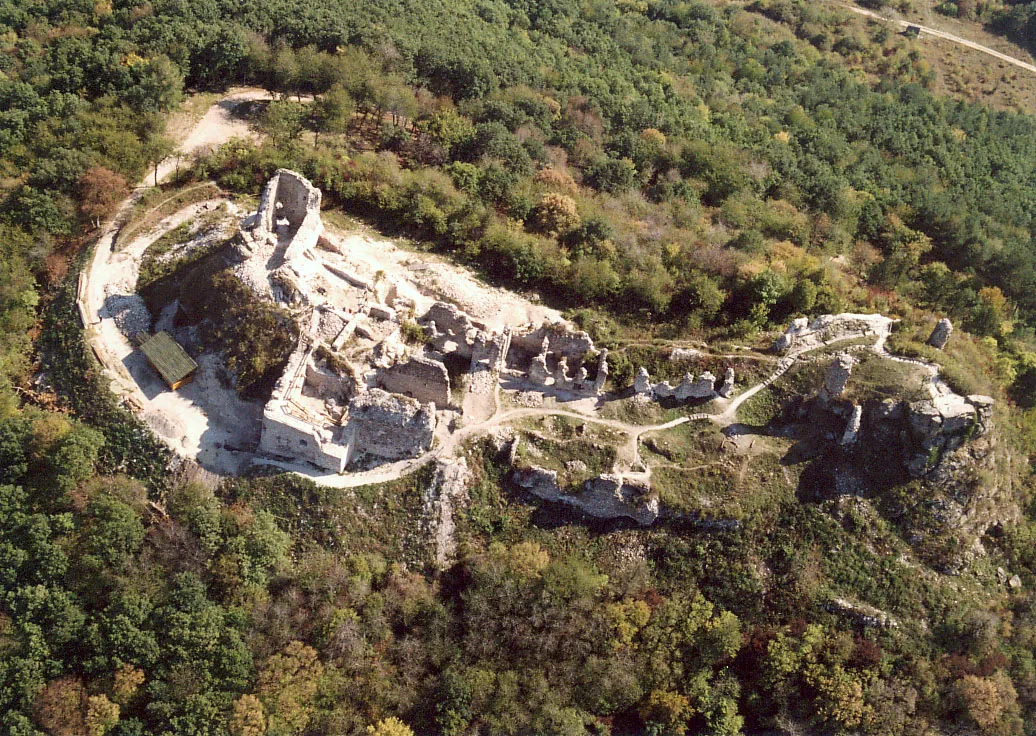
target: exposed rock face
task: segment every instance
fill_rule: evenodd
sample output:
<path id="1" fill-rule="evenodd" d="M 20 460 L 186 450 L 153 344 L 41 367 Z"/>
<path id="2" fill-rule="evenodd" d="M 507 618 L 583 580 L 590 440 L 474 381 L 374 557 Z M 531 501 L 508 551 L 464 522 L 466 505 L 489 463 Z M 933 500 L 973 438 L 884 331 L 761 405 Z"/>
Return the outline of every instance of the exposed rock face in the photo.
<path id="1" fill-rule="evenodd" d="M 950 337 L 953 331 L 953 327 L 951 322 L 947 317 L 939 320 L 928 339 L 927 344 L 935 348 L 940 349 L 944 348 Z"/>
<path id="2" fill-rule="evenodd" d="M 693 359 L 700 355 L 700 351 L 692 348 L 673 348 L 668 359 L 674 362 Z"/>
<path id="3" fill-rule="evenodd" d="M 451 390 L 450 379 L 446 367 L 442 362 L 419 356 L 416 356 L 405 362 L 399 363 L 378 372 L 377 381 L 380 386 L 389 392 L 403 394 L 410 396 L 424 403 L 430 402 L 445 407 L 451 403 Z"/>
<path id="4" fill-rule="evenodd" d="M 454 518 L 457 507 L 466 503 L 468 496 L 468 486 L 471 476 L 466 460 L 462 457 L 454 459 L 440 459 L 436 461 L 435 474 L 423 498 L 425 515 L 428 521 L 435 548 L 435 562 L 441 568 L 447 568 L 452 562 L 456 553 L 455 524 Z"/>
<path id="5" fill-rule="evenodd" d="M 915 477 L 927 476 L 938 467 L 943 456 L 959 448 L 966 442 L 985 434 L 991 425 L 993 399 L 982 395 L 961 396 L 948 392 L 933 399 L 907 403 L 886 400 L 870 406 L 868 410 L 868 426 L 879 440 L 886 442 L 896 440 L 903 446 L 904 464 L 908 472 Z"/>
<path id="6" fill-rule="evenodd" d="M 860 314 L 845 313 L 837 315 L 824 315 L 816 318 L 811 322 L 804 318 L 793 320 L 783 335 L 774 342 L 772 350 L 779 353 L 793 351 L 797 352 L 818 348 L 833 341 L 879 334 L 888 330 L 894 320 L 879 314 L 864 315 Z"/>
<path id="7" fill-rule="evenodd" d="M 849 380 L 855 362 L 851 355 L 843 353 L 834 358 L 826 372 L 824 383 L 819 392 L 820 400 L 827 401 L 836 398 L 842 394 Z"/>
<path id="8" fill-rule="evenodd" d="M 427 451 L 431 446 L 436 425 L 435 405 L 431 404 L 424 405 L 412 398 L 391 394 L 379 389 L 373 389 L 352 399 L 349 405 L 348 423 L 344 429 L 345 444 L 349 449 L 349 458 L 367 456 L 390 461 L 415 457 Z"/>
<path id="9" fill-rule="evenodd" d="M 615 474 L 603 474 L 597 478 L 588 480 L 584 483 L 584 491 L 573 498 L 570 503 L 590 515 L 601 518 L 629 517 L 642 526 L 651 525 L 660 516 L 660 505 L 657 497 L 653 496 L 647 479 L 638 476 Z"/>
<path id="10" fill-rule="evenodd" d="M 898 622 L 886 613 L 873 607 L 860 604 L 854 604 L 844 599 L 836 598 L 827 603 L 826 607 L 829 612 L 848 618 L 866 628 L 898 628 Z"/>
<path id="11" fill-rule="evenodd" d="M 644 526 L 652 524 L 660 514 L 660 505 L 645 478 L 638 476 L 605 474 L 585 482 L 583 491 L 572 494 L 565 494 L 558 484 L 556 471 L 534 466 L 516 470 L 512 477 L 517 485 L 544 500 L 566 504 L 590 516 L 603 519 L 629 518 Z"/>

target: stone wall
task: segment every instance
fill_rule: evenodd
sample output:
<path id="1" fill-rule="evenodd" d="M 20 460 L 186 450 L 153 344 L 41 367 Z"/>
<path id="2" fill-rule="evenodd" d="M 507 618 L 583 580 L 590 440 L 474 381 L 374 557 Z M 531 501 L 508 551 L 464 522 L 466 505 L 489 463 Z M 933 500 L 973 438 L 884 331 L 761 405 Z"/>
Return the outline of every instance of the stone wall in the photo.
<path id="1" fill-rule="evenodd" d="M 463 358 L 471 359 L 475 343 L 480 339 L 486 339 L 484 325 L 476 322 L 468 315 L 454 305 L 444 302 L 437 302 L 417 321 L 424 326 L 431 344 L 436 350 L 446 353 L 455 352 Z"/>
<path id="2" fill-rule="evenodd" d="M 818 348 L 837 340 L 881 334 L 889 329 L 894 320 L 879 314 L 866 315 L 862 314 L 844 313 L 836 315 L 823 315 L 810 321 L 805 318 L 794 319 L 784 333 L 772 346 L 774 353 L 797 352 Z"/>
<path id="3" fill-rule="evenodd" d="M 824 382 L 819 392 L 820 399 L 826 401 L 839 397 L 844 391 L 851 376 L 852 369 L 855 364 L 853 357 L 847 353 L 841 353 L 832 360 L 825 374 Z"/>
<path id="4" fill-rule="evenodd" d="M 321 428 L 300 419 L 286 412 L 284 402 L 278 399 L 269 401 L 264 410 L 263 428 L 259 448 L 260 452 L 288 459 L 309 462 L 318 467 L 336 472 L 343 472 L 349 459 L 348 448 L 337 443 L 334 430 L 330 428 Z"/>
<path id="5" fill-rule="evenodd" d="M 582 360 L 586 354 L 594 349 L 593 341 L 586 332 L 572 330 L 566 325 L 560 324 L 542 326 L 532 331 L 514 335 L 512 339 L 512 345 L 530 355 L 540 354 L 545 338 L 547 342 L 547 351 L 574 363 Z"/>
<path id="6" fill-rule="evenodd" d="M 687 372 L 681 382 L 675 386 L 666 381 L 658 383 L 652 383 L 648 371 L 642 366 L 635 377 L 634 384 L 634 393 L 641 396 L 655 400 L 674 398 L 678 401 L 683 402 L 695 399 L 707 399 L 714 398 L 717 394 L 716 384 L 717 378 L 711 372 L 705 371 L 697 378 Z M 734 377 L 732 369 L 728 369 L 721 387 L 729 394 L 733 387 Z"/>
<path id="7" fill-rule="evenodd" d="M 510 328 L 505 328 L 502 333 L 491 335 L 482 334 L 477 337 L 472 347 L 471 364 L 470 370 L 474 371 L 483 368 L 499 373 L 506 365 L 506 357 L 511 345 L 512 335 Z"/>
<path id="8" fill-rule="evenodd" d="M 416 457 L 427 451 L 431 446 L 436 425 L 435 404 L 424 405 L 412 398 L 388 393 L 380 389 L 372 389 L 352 399 L 349 405 L 348 421 L 343 433 L 343 443 L 349 447 L 349 460 L 366 456 L 388 461 L 392 461 Z"/>
<path id="9" fill-rule="evenodd" d="M 379 386 L 392 393 L 404 394 L 424 403 L 433 403 L 438 406 L 445 407 L 451 404 L 451 388 L 449 376 L 446 367 L 442 362 L 418 356 L 379 371 L 376 379 Z"/>
<path id="10" fill-rule="evenodd" d="M 321 200 L 321 191 L 298 173 L 285 169 L 278 169 L 267 184 L 262 193 L 257 214 L 258 220 L 256 229 L 260 235 L 275 234 L 277 219 L 287 219 L 293 231 L 301 231 L 314 214 L 319 218 Z M 318 231 L 311 244 L 315 246 L 320 234 Z"/>

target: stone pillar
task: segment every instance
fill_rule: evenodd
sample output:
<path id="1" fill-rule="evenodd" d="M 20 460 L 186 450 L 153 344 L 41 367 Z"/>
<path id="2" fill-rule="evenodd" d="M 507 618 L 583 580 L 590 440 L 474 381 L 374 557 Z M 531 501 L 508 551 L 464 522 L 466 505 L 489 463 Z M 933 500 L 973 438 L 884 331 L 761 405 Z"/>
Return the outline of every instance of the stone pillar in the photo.
<path id="1" fill-rule="evenodd" d="M 652 393 L 652 387 L 649 373 L 646 368 L 641 367 L 638 372 L 634 380 L 634 390 L 636 394 L 649 395 Z"/>
<path id="2" fill-rule="evenodd" d="M 735 375 L 733 367 L 727 367 L 723 381 L 717 392 L 722 398 L 728 398 L 732 392 L 734 387 Z"/>
<path id="3" fill-rule="evenodd" d="M 556 368 L 554 372 L 555 383 L 555 387 L 559 389 L 564 389 L 569 387 L 567 360 L 563 355 L 559 360 Z"/>
<path id="4" fill-rule="evenodd" d="M 594 390 L 597 395 L 602 394 L 609 374 L 609 369 L 607 361 L 608 352 L 606 348 L 601 351 L 600 360 L 594 385 Z"/>
<path id="5" fill-rule="evenodd" d="M 543 355 L 537 355 L 531 360 L 529 371 L 529 377 L 532 382 L 536 384 L 545 386 L 549 375 L 548 369 L 546 363 L 546 357 Z"/>
<path id="6" fill-rule="evenodd" d="M 927 341 L 927 344 L 938 349 L 943 349 L 952 333 L 953 329 L 951 321 L 946 318 L 942 318 L 936 325 Z"/>
<path id="7" fill-rule="evenodd" d="M 859 405 L 854 405 L 853 411 L 847 424 L 840 442 L 841 446 L 849 446 L 856 442 L 862 421 L 862 407 Z"/>
<path id="8" fill-rule="evenodd" d="M 824 401 L 836 398 L 842 394 L 849 380 L 853 366 L 855 362 L 851 355 L 843 353 L 835 357 L 828 368 L 825 377 L 824 383 L 819 392 L 819 397 Z"/>

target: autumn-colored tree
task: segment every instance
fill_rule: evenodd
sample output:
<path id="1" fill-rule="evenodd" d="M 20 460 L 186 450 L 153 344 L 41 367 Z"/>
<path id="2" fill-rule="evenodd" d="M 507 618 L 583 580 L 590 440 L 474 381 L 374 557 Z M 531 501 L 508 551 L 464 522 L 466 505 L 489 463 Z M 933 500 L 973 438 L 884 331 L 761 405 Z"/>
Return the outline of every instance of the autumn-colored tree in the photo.
<path id="1" fill-rule="evenodd" d="M 118 723 L 120 715 L 120 706 L 110 701 L 105 694 L 89 697 L 87 702 L 86 723 L 86 733 L 90 736 L 104 736 Z"/>
<path id="2" fill-rule="evenodd" d="M 379 721 L 377 724 L 368 725 L 366 729 L 367 736 L 413 736 L 414 732 L 409 726 L 399 719 L 394 717 L 389 717 Z"/>
<path id="3" fill-rule="evenodd" d="M 128 186 L 126 179 L 121 175 L 101 166 L 95 166 L 86 170 L 80 177 L 78 183 L 80 195 L 80 211 L 98 227 L 101 220 L 113 213 L 117 205 L 127 194 Z"/>
<path id="4" fill-rule="evenodd" d="M 143 671 L 129 664 L 124 664 L 115 672 L 113 681 L 112 696 L 113 700 L 120 705 L 125 705 L 130 702 L 145 680 L 145 675 Z"/>
<path id="5" fill-rule="evenodd" d="M 281 653 L 273 655 L 260 671 L 257 686 L 260 699 L 268 715 L 267 724 L 271 731 L 280 734 L 294 734 L 303 732 L 309 722 L 313 709 L 313 703 L 323 671 L 323 666 L 313 648 L 298 641 L 292 641 Z"/>
<path id="6" fill-rule="evenodd" d="M 994 728 L 1005 714 L 1016 706 L 1017 694 L 1009 678 L 1002 671 L 990 677 L 980 677 L 973 675 L 966 675 L 956 684 L 956 691 L 968 716 L 985 732 L 994 734 Z"/>
<path id="7" fill-rule="evenodd" d="M 569 231 L 579 226 L 581 220 L 574 200 L 570 197 L 559 193 L 549 192 L 542 196 L 534 211 L 534 219 L 538 228 L 547 234 L 556 235 Z"/>
<path id="8" fill-rule="evenodd" d="M 48 683 L 37 695 L 33 703 L 35 720 L 42 728 L 53 736 L 82 736 L 87 733 L 86 716 L 87 692 L 82 682 L 78 677 L 66 676 Z"/>
<path id="9" fill-rule="evenodd" d="M 687 731 L 687 720 L 691 713 L 690 703 L 687 697 L 677 692 L 662 690 L 653 690 L 641 707 L 640 713 L 650 733 L 681 736 Z"/>
<path id="10" fill-rule="evenodd" d="M 229 727 L 232 736 L 263 736 L 266 732 L 266 718 L 262 703 L 256 695 L 244 694 L 234 701 Z"/>

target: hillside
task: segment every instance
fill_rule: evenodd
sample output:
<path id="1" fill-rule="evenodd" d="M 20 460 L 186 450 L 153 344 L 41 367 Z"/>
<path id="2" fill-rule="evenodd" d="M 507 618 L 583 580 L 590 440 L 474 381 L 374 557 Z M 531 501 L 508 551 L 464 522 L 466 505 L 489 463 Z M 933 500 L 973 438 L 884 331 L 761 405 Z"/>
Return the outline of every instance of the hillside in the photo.
<path id="1" fill-rule="evenodd" d="M 832 3 L 527 0 L 150 0 L 0 0 L 0 733 L 19 735 L 250 734 L 1036 734 L 1034 483 L 1030 457 L 1036 444 L 1036 80 L 899 33 Z M 168 331 L 200 365 L 192 385 L 171 392 L 134 350 L 140 336 Z M 1025 40 L 1026 4 L 954 3 L 955 16 Z M 317 447 L 263 440 L 276 404 L 320 419 Z M 288 463 L 285 443 L 312 453 Z M 386 432 L 381 416 L 408 422 Z"/>

